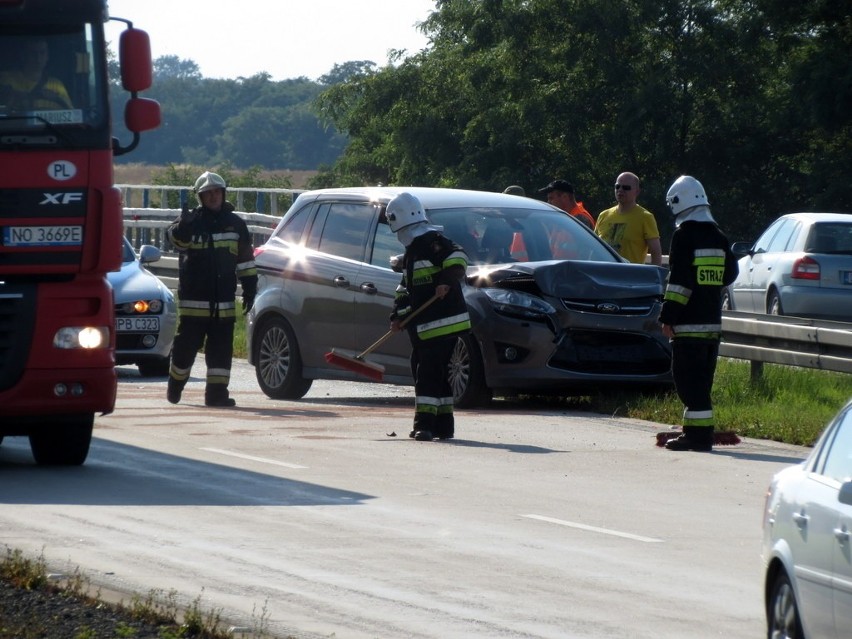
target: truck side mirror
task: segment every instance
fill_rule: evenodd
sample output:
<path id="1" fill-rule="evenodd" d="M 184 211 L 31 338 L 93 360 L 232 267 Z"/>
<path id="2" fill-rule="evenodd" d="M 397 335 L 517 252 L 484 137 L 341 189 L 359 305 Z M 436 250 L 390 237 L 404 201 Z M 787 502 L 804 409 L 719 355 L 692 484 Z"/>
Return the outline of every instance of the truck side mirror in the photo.
<path id="1" fill-rule="evenodd" d="M 119 56 L 122 85 L 124 89 L 132 93 L 143 91 L 151 87 L 153 71 L 150 42 L 147 32 L 130 27 L 121 33 L 119 43 Z"/>
<path id="2" fill-rule="evenodd" d="M 137 133 L 154 129 L 160 126 L 161 122 L 161 112 L 160 105 L 157 101 L 147 98 L 135 97 L 129 99 L 125 106 L 124 118 L 127 129 L 133 133 Z"/>

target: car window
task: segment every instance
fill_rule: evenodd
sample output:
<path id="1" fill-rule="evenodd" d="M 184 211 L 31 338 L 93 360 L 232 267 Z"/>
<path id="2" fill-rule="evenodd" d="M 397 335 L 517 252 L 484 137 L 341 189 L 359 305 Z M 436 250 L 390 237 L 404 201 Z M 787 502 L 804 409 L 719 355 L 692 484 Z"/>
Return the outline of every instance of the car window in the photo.
<path id="1" fill-rule="evenodd" d="M 768 253 L 784 252 L 790 244 L 792 238 L 795 234 L 794 232 L 799 224 L 796 220 L 790 219 L 784 219 L 779 226 L 778 230 L 771 239 L 766 249 Z"/>
<path id="2" fill-rule="evenodd" d="M 825 458 L 822 474 L 841 482 L 848 480 L 852 475 L 852 410 L 848 410 L 840 417 L 841 421 L 835 429 L 835 435 Z"/>
<path id="3" fill-rule="evenodd" d="M 753 253 L 764 253 L 768 251 L 769 244 L 777 234 L 782 225 L 787 221 L 783 219 L 779 219 L 772 223 L 762 235 L 758 239 L 753 248 Z"/>
<path id="4" fill-rule="evenodd" d="M 284 241 L 294 244 L 300 244 L 302 240 L 302 236 L 310 216 L 312 207 L 310 204 L 303 207 L 293 214 L 286 220 L 285 224 L 280 227 L 276 233 L 276 237 Z"/>
<path id="5" fill-rule="evenodd" d="M 390 257 L 403 253 L 406 249 L 398 239 L 396 234 L 392 232 L 385 219 L 378 224 L 369 262 L 372 265 L 386 268 L 390 268 Z"/>
<path id="6" fill-rule="evenodd" d="M 372 204 L 352 203 L 338 203 L 330 204 L 323 223 L 317 249 L 322 252 L 354 260 L 363 261 L 367 240 L 367 236 L 372 223 L 372 219 L 376 209 Z"/>
<path id="7" fill-rule="evenodd" d="M 805 247 L 807 252 L 823 253 L 852 254 L 852 224 L 823 222 L 814 224 L 811 228 Z"/>

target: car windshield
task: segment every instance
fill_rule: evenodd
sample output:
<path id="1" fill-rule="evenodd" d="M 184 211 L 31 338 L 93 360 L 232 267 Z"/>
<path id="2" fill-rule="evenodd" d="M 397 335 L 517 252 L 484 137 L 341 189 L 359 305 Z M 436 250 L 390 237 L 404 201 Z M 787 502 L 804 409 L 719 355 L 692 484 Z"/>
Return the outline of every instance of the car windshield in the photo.
<path id="1" fill-rule="evenodd" d="M 19 24 L 0 25 L 0 131 L 7 133 L 19 132 L 23 134 L 46 129 L 55 133 L 68 129 L 107 125 L 106 90 L 94 52 L 102 44 L 95 41 L 95 32 L 91 25 L 83 24 L 66 27 L 45 26 L 26 31 Z"/>
<path id="2" fill-rule="evenodd" d="M 464 248 L 472 264 L 576 259 L 593 261 L 616 262 L 621 261 L 600 239 L 566 214 L 545 210 L 482 207 L 476 208 L 466 208 L 427 210 L 427 214 L 433 224 L 442 226 L 445 234 Z"/>
<path id="3" fill-rule="evenodd" d="M 129 263 L 135 261 L 136 258 L 135 253 L 131 245 L 127 239 L 123 239 L 123 244 L 122 263 Z"/>
<path id="4" fill-rule="evenodd" d="M 807 252 L 830 254 L 852 254 L 852 223 L 836 222 L 824 222 L 813 225 L 805 248 Z"/>

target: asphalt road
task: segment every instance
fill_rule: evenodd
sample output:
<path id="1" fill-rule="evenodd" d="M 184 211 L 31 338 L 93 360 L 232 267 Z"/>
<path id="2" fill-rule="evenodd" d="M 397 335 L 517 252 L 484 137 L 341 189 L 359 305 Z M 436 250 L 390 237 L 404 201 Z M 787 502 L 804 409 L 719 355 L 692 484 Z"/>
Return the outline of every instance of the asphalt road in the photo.
<path id="1" fill-rule="evenodd" d="M 775 471 L 804 457 L 808 449 L 751 440 L 707 454 L 670 452 L 654 447 L 654 433 L 664 427 L 646 422 L 503 403 L 486 410 L 457 412 L 457 439 L 444 442 L 416 442 L 408 438 L 412 412 L 412 389 L 381 385 L 318 382 L 303 401 L 271 401 L 258 390 L 251 369 L 239 362 L 231 386 L 239 407 L 214 410 L 203 407 L 203 367 L 199 364 L 179 406 L 165 402 L 165 379 L 143 380 L 131 368 L 121 369 L 117 411 L 96 420 L 95 442 L 83 468 L 35 467 L 24 438 L 7 438 L 0 449 L 0 532 L 5 545 L 44 556 L 53 571 L 69 572 L 77 568 L 95 585 L 125 593 L 173 592 L 179 603 L 197 602 L 240 625 L 298 637 L 399 638 L 753 638 L 764 636 L 760 550 L 762 506 L 769 479 Z"/>

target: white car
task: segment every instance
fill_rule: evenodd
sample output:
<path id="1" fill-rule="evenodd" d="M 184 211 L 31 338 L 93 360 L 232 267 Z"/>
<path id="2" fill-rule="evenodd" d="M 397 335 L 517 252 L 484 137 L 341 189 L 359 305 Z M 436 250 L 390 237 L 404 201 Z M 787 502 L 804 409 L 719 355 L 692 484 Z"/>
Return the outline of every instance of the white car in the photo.
<path id="1" fill-rule="evenodd" d="M 772 479 L 767 496 L 763 525 L 763 556 L 765 567 L 765 599 L 769 638 L 846 639 L 852 636 L 852 401 L 851 399 L 826 428 L 810 455 L 804 462 L 780 471 Z"/>
<path id="2" fill-rule="evenodd" d="M 152 245 L 142 245 L 138 258 L 129 241 L 125 238 L 123 244 L 123 256 L 120 271 L 108 273 L 108 279 L 114 290 L 116 345 L 116 365 L 136 364 L 142 377 L 167 376 L 169 368 L 169 361 L 177 323 L 177 308 L 174 295 L 161 280 L 144 266 L 161 258 L 161 250 Z"/>

